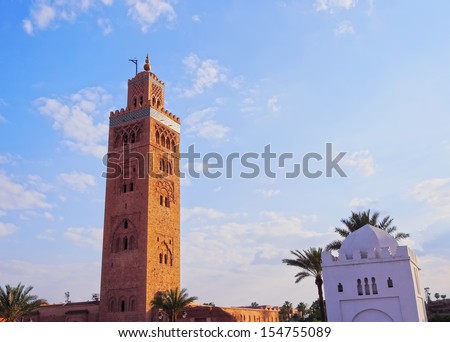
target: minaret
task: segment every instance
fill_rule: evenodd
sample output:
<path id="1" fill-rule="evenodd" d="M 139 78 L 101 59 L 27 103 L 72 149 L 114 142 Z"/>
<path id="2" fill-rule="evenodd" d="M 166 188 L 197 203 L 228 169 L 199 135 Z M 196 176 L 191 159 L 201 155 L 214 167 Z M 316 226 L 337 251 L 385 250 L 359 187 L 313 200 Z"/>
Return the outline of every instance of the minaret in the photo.
<path id="1" fill-rule="evenodd" d="M 179 166 L 180 119 L 164 109 L 164 83 L 151 70 L 149 59 L 147 54 L 144 70 L 128 81 L 128 91 L 127 108 L 110 113 L 109 141 L 108 146 L 108 168 L 106 186 L 102 260 L 100 310 L 99 321 L 149 321 L 153 319 L 151 312 L 151 301 L 156 293 L 180 286 L 180 197 Z"/>

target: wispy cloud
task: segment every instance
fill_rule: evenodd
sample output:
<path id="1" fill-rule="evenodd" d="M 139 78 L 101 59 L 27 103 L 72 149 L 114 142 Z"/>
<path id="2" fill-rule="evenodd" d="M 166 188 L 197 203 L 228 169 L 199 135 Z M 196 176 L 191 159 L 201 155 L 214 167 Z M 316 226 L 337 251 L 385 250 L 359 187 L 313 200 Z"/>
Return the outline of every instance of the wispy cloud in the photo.
<path id="1" fill-rule="evenodd" d="M 67 229 L 63 236 L 72 241 L 76 244 L 82 246 L 90 246 L 96 249 L 101 250 L 103 231 L 102 229 L 92 228 L 76 227 L 72 227 Z"/>
<path id="2" fill-rule="evenodd" d="M 94 176 L 81 172 L 76 172 L 75 171 L 68 173 L 60 173 L 59 178 L 71 188 L 79 192 L 85 192 L 88 188 L 96 185 L 97 184 Z"/>
<path id="3" fill-rule="evenodd" d="M 349 21 L 343 21 L 334 29 L 335 33 L 337 36 L 341 36 L 345 35 L 354 34 L 355 32 L 354 28 L 351 22 Z"/>
<path id="4" fill-rule="evenodd" d="M 211 59 L 202 60 L 195 54 L 191 54 L 183 59 L 183 63 L 186 67 L 187 72 L 191 75 L 193 75 L 193 80 L 192 85 L 188 88 L 184 90 L 183 95 L 187 97 L 191 97 L 195 95 L 202 94 L 206 88 L 210 88 L 216 84 L 220 82 L 225 82 L 227 78 L 223 68 L 219 65 L 218 61 Z"/>
<path id="5" fill-rule="evenodd" d="M 355 152 L 346 156 L 342 161 L 342 165 L 347 165 L 355 168 L 359 171 L 365 176 L 371 176 L 375 174 L 376 170 L 373 158 L 371 154 L 368 150 L 360 150 L 362 151 Z"/>
<path id="6" fill-rule="evenodd" d="M 5 236 L 13 234 L 17 229 L 17 228 L 14 224 L 8 223 L 0 222 L 0 238 L 1 238 Z"/>
<path id="7" fill-rule="evenodd" d="M 225 139 L 230 130 L 230 128 L 219 123 L 214 118 L 217 108 L 213 107 L 209 107 L 192 113 L 183 121 L 186 126 L 186 133 L 190 134 L 209 140 L 217 141 Z"/>
<path id="8" fill-rule="evenodd" d="M 97 23 L 102 32 L 105 36 L 110 34 L 112 31 L 112 23 L 110 19 L 108 18 L 99 18 L 97 21 Z"/>
<path id="9" fill-rule="evenodd" d="M 445 216 L 450 216 L 450 178 L 432 178 L 434 179 L 429 179 L 416 184 L 410 192 L 410 195 L 414 198 L 422 202 L 426 203 L 432 207 L 438 210 Z"/>
<path id="10" fill-rule="evenodd" d="M 17 210 L 37 208 L 51 208 L 51 205 L 46 200 L 46 196 L 39 192 L 28 189 L 23 185 L 16 182 L 2 170 L 0 170 L 0 183 L 2 190 L 0 193 L 0 210 Z"/>
<path id="11" fill-rule="evenodd" d="M 135 21 L 139 24 L 143 32 L 147 32 L 150 27 L 161 17 L 165 17 L 168 21 L 172 21 L 176 18 L 176 14 L 172 6 L 168 1 L 164 0 L 127 0 L 126 2 L 129 8 L 128 11 L 128 15 Z"/>
<path id="12" fill-rule="evenodd" d="M 280 103 L 279 105 L 279 100 L 277 96 L 272 96 L 267 102 L 267 107 L 273 112 L 278 112 L 281 108 Z"/>
<path id="13" fill-rule="evenodd" d="M 225 213 L 218 210 L 211 208 L 199 207 L 195 207 L 193 208 L 181 208 L 181 221 L 186 221 L 193 218 L 201 220 L 212 220 L 221 219 L 225 217 Z"/>
<path id="14" fill-rule="evenodd" d="M 33 102 L 40 114 L 50 117 L 53 121 L 53 128 L 62 132 L 65 138 L 64 143 L 70 148 L 84 154 L 93 155 L 101 159 L 106 152 L 106 141 L 108 130 L 108 126 L 105 115 L 107 106 L 111 102 L 111 97 L 102 87 L 94 87 L 84 89 L 67 97 L 60 99 L 41 97 Z"/>
<path id="15" fill-rule="evenodd" d="M 263 197 L 268 198 L 270 198 L 278 195 L 282 192 L 278 189 L 256 189 L 255 191 L 263 196 Z"/>
<path id="16" fill-rule="evenodd" d="M 314 4 L 316 11 L 328 11 L 332 12 L 335 9 L 345 9 L 347 10 L 352 8 L 356 6 L 358 0 L 316 0 Z"/>
<path id="17" fill-rule="evenodd" d="M 378 202 L 377 201 L 371 198 L 366 197 L 364 198 L 354 198 L 350 201 L 349 206 L 353 208 L 364 208 L 374 204 Z"/>
<path id="18" fill-rule="evenodd" d="M 60 22 L 66 21 L 69 22 L 73 22 L 80 13 L 86 12 L 99 5 L 104 5 L 108 6 L 112 4 L 113 0 L 85 0 L 81 1 L 61 0 L 38 0 L 32 2 L 29 17 L 23 20 L 22 24 L 24 31 L 30 35 L 34 34 L 36 30 L 44 30 L 50 27 L 55 26 Z"/>
<path id="19" fill-rule="evenodd" d="M 192 16 L 192 21 L 196 22 L 200 22 L 201 20 L 200 16 L 199 15 L 196 15 Z"/>

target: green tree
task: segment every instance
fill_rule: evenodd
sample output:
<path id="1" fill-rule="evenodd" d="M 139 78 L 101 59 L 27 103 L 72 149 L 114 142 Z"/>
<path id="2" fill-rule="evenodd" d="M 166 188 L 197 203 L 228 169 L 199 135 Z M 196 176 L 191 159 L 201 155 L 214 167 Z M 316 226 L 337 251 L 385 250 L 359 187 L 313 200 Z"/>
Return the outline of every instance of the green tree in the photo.
<path id="1" fill-rule="evenodd" d="M 39 308 L 43 304 L 47 304 L 46 300 L 40 299 L 35 295 L 30 294 L 33 288 L 32 286 L 26 287 L 20 283 L 15 287 L 11 287 L 10 285 L 6 285 L 4 290 L 0 285 L 0 317 L 9 322 L 14 322 L 21 321 L 23 316 Z"/>
<path id="2" fill-rule="evenodd" d="M 190 297 L 189 296 L 186 289 L 184 288 L 180 291 L 176 288 L 161 293 L 157 293 L 151 303 L 154 307 L 158 308 L 165 312 L 168 316 L 171 322 L 175 322 L 178 317 L 179 313 L 198 298 L 194 296 Z"/>
<path id="3" fill-rule="evenodd" d="M 289 251 L 297 258 L 295 259 L 284 259 L 281 261 L 289 266 L 298 267 L 303 270 L 295 275 L 296 279 L 295 282 L 297 283 L 305 278 L 310 276 L 315 278 L 315 283 L 318 290 L 321 319 L 323 321 L 327 320 L 326 319 L 323 298 L 323 291 L 322 287 L 323 283 L 322 274 L 321 258 L 322 248 L 310 248 L 310 249 L 301 251 L 297 250 L 293 251 Z"/>
<path id="4" fill-rule="evenodd" d="M 321 315 L 320 300 L 318 299 L 312 303 L 308 310 L 308 316 L 306 319 L 306 321 L 314 322 L 321 321 Z M 325 302 L 324 305 L 325 307 Z"/>
<path id="5" fill-rule="evenodd" d="M 252 308 L 258 308 L 259 306 L 260 305 L 256 302 L 252 302 L 250 306 Z"/>
<path id="6" fill-rule="evenodd" d="M 350 217 L 342 219 L 341 218 L 341 222 L 344 226 L 344 228 L 337 227 L 333 230 L 341 236 L 344 240 L 349 234 L 368 224 L 381 229 L 385 231 L 394 237 L 398 241 L 409 237 L 409 234 L 397 232 L 397 227 L 394 225 L 392 225 L 393 219 L 389 216 L 380 219 L 380 213 L 375 211 L 371 214 L 370 208 L 367 211 L 357 212 L 352 211 Z M 336 251 L 340 249 L 343 240 L 336 240 L 329 243 L 326 247 L 326 251 Z"/>
<path id="7" fill-rule="evenodd" d="M 285 301 L 281 308 L 279 312 L 279 317 L 280 321 L 285 322 L 286 322 L 290 321 L 293 314 L 293 306 L 291 302 L 287 301 Z"/>
<path id="8" fill-rule="evenodd" d="M 300 320 L 304 320 L 307 313 L 308 307 L 306 303 L 302 302 L 300 302 L 297 306 L 297 310 L 300 318 L 302 319 Z"/>

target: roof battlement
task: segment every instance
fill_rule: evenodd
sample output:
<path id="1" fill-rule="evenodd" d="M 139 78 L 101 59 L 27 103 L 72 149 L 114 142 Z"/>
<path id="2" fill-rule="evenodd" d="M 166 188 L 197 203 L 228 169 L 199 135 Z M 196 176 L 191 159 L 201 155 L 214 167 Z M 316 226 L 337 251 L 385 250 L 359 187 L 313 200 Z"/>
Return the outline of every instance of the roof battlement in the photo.
<path id="1" fill-rule="evenodd" d="M 110 118 L 121 117 L 119 116 L 125 115 L 131 112 L 136 111 L 136 109 L 131 110 L 131 109 L 127 107 L 128 108 L 121 108 L 120 110 L 110 111 Z M 156 110 L 167 117 L 179 124 L 180 122 L 180 118 L 176 116 L 169 111 L 163 108 Z M 141 107 L 151 107 L 150 99 L 147 104 L 146 104 Z"/>
<path id="2" fill-rule="evenodd" d="M 360 263 L 368 263 L 386 261 L 404 260 L 409 259 L 417 265 L 417 260 L 415 254 L 406 246 L 398 246 L 395 250 L 390 247 L 379 247 L 371 249 L 357 249 L 353 250 L 353 254 L 349 256 L 345 253 L 341 253 L 337 256 L 333 255 L 331 252 L 327 251 L 322 252 L 322 266 L 332 266 L 353 264 Z"/>
<path id="3" fill-rule="evenodd" d="M 154 81 L 160 85 L 164 87 L 165 85 L 165 83 L 156 76 L 153 72 L 143 71 L 135 75 L 135 77 L 128 79 L 128 83 L 129 85 L 134 83 L 137 82 L 147 79 L 151 81 Z"/>

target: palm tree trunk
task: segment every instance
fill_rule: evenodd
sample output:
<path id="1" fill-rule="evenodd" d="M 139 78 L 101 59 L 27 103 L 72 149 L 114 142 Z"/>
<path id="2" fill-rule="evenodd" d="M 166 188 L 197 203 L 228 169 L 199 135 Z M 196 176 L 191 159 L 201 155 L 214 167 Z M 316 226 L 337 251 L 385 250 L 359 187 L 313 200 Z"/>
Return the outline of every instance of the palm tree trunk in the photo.
<path id="1" fill-rule="evenodd" d="M 322 276 L 317 276 L 315 282 L 316 284 L 318 289 L 319 301 L 319 305 L 321 318 L 322 322 L 325 322 L 326 320 L 325 310 L 323 296 L 323 291 L 322 289 L 323 281 L 321 277 Z"/>

